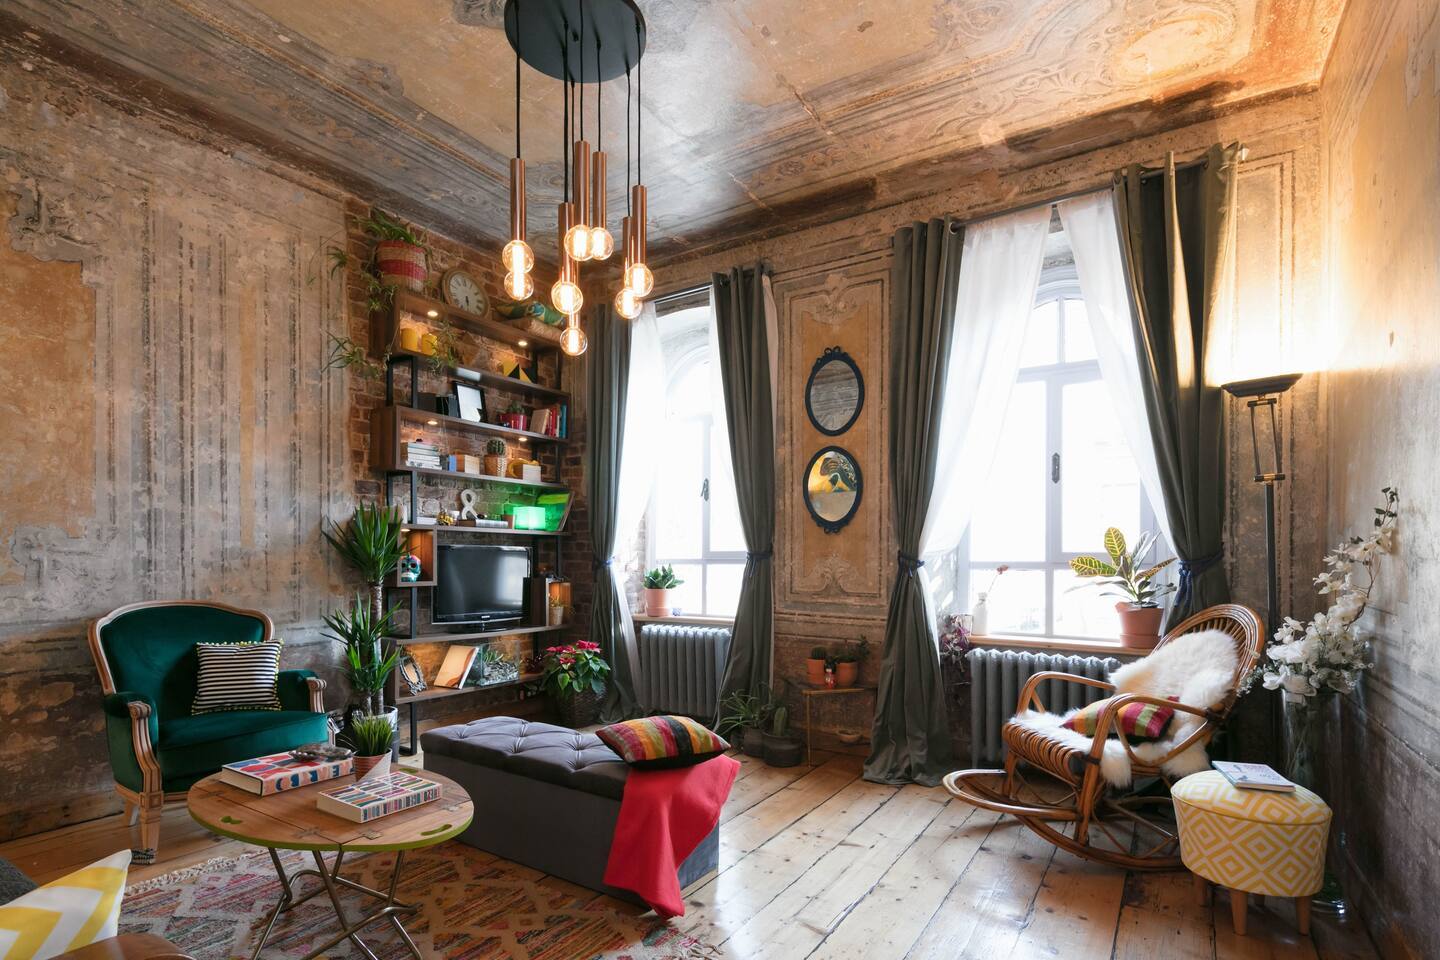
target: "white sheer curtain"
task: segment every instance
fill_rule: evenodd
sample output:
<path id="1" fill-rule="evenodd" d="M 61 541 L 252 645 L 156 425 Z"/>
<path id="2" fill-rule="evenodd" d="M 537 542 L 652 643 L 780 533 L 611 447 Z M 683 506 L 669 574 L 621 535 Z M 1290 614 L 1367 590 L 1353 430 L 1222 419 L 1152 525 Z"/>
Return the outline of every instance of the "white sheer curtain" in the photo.
<path id="1" fill-rule="evenodd" d="M 1170 529 L 1141 386 L 1128 285 L 1126 281 L 1112 192 L 1106 190 L 1057 203 L 1059 214 L 1070 241 L 1103 381 L 1110 395 L 1119 425 L 1139 469 L 1141 484 L 1154 513 L 1160 535 L 1168 543 Z"/>
<path id="2" fill-rule="evenodd" d="M 957 296 L 956 319 L 942 407 L 936 479 L 921 539 L 921 557 L 955 549 L 965 531 L 998 447 L 1000 433 L 1019 368 L 1019 359 L 1036 294 L 1051 213 L 1048 205 L 966 227 Z"/>
<path id="3" fill-rule="evenodd" d="M 623 428 L 615 541 L 618 550 L 634 543 L 637 530 L 647 508 L 653 486 L 658 460 L 644 441 L 648 433 L 647 424 L 653 423 L 656 416 L 664 418 L 666 376 L 664 359 L 654 305 L 647 302 L 632 328 L 625 420 Z M 611 563 L 610 571 L 622 600 L 621 611 L 624 646 L 627 651 L 637 651 L 635 628 L 624 581 L 625 573 L 623 565 Z M 636 698 L 643 711 L 649 705 L 648 693 L 643 686 L 643 675 L 638 669 L 633 671 Z"/>

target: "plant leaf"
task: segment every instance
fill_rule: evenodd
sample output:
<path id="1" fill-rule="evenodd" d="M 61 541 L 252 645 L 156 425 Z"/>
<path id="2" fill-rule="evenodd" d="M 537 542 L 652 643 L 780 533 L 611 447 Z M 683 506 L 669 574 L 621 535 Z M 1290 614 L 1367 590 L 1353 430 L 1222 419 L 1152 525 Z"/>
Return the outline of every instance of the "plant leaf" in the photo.
<path id="1" fill-rule="evenodd" d="M 1126 542 L 1123 534 L 1117 527 L 1111 527 L 1106 530 L 1104 537 L 1104 545 L 1107 552 L 1113 561 L 1118 564 L 1126 552 Z"/>
<path id="2" fill-rule="evenodd" d="M 1159 563 L 1137 574 L 1135 579 L 1146 580 L 1152 578 L 1159 572 L 1174 562 L 1174 558 L 1170 558 Z"/>
<path id="3" fill-rule="evenodd" d="M 1096 558 L 1087 556 L 1071 558 L 1070 562 L 1071 570 L 1081 577 L 1108 576 L 1114 576 L 1117 572 L 1115 567 Z"/>

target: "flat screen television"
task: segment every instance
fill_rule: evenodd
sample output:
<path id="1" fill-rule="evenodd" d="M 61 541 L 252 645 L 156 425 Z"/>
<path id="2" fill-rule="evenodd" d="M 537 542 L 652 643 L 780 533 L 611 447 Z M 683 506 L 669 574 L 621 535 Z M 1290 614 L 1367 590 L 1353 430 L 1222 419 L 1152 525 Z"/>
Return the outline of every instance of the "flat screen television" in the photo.
<path id="1" fill-rule="evenodd" d="M 438 544 L 437 578 L 433 596 L 432 620 L 437 624 L 504 624 L 521 620 L 524 615 L 524 586 L 531 569 L 529 550 L 525 547 L 475 544 Z"/>

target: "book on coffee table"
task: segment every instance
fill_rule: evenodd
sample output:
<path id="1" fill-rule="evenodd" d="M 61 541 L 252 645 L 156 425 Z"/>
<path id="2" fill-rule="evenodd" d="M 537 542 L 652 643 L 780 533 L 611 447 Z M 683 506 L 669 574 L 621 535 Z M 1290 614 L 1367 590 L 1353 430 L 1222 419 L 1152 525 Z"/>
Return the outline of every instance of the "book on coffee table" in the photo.
<path id="1" fill-rule="evenodd" d="M 406 772 L 396 772 L 384 776 L 367 779 L 322 791 L 317 797 L 317 807 L 321 810 L 355 822 L 364 823 L 436 800 L 440 795 L 440 784 Z"/>
<path id="2" fill-rule="evenodd" d="M 1235 787 L 1241 789 L 1280 792 L 1293 792 L 1296 786 L 1266 764 L 1218 761 L 1212 761 L 1212 767 L 1219 772 Z"/>
<path id="3" fill-rule="evenodd" d="M 262 796 L 295 789 L 348 775 L 353 771 L 353 758 L 329 761 L 296 759 L 287 752 L 231 763 L 222 767 L 220 777 L 225 783 Z"/>

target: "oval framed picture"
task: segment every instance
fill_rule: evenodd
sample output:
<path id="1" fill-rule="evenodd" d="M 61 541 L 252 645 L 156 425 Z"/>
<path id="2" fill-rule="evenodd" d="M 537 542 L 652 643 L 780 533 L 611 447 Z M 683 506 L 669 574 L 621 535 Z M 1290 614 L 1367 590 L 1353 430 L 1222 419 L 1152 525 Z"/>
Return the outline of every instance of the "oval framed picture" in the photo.
<path id="1" fill-rule="evenodd" d="M 810 460 L 804 472 L 802 495 L 813 520 L 828 534 L 836 533 L 851 521 L 859 507 L 863 491 L 863 476 L 857 461 L 849 451 L 837 446 L 828 446 L 820 449 Z"/>

